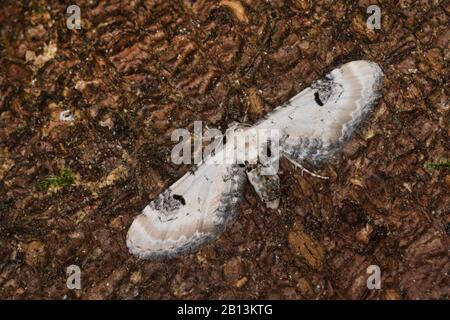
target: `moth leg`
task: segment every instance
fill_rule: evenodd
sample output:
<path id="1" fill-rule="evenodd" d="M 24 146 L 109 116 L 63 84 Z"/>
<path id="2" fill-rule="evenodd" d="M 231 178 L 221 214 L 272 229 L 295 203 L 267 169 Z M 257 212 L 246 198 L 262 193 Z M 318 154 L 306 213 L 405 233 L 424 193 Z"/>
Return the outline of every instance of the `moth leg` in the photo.
<path id="1" fill-rule="evenodd" d="M 265 204 L 269 208 L 273 209 L 277 209 L 279 205 L 280 199 L 280 179 L 277 174 L 269 175 L 265 175 L 260 172 L 264 169 L 264 165 L 258 164 L 255 168 L 247 170 L 247 176 L 249 181 L 254 188 L 259 197 Z"/>
<path id="2" fill-rule="evenodd" d="M 303 172 L 305 172 L 309 174 L 314 177 L 325 180 L 327 180 L 330 178 L 328 177 L 319 175 L 310 171 L 297 162 L 292 159 L 286 155 L 284 155 L 294 166 L 301 169 L 302 176 L 303 176 Z"/>

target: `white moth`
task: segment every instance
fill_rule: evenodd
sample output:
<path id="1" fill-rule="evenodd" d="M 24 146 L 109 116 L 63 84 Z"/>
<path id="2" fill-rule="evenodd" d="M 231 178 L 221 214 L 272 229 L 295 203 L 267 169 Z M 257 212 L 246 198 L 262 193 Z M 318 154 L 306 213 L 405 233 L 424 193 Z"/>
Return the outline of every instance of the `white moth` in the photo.
<path id="1" fill-rule="evenodd" d="M 261 164 L 249 170 L 244 166 L 236 164 L 222 164 L 213 162 L 215 158 L 223 156 L 223 152 L 228 152 L 226 143 L 223 149 L 199 165 L 193 172 L 189 172 L 153 200 L 133 222 L 127 234 L 127 245 L 131 253 L 143 259 L 176 255 L 196 250 L 203 244 L 215 238 L 222 233 L 234 216 L 244 183 L 248 179 L 260 197 L 269 208 L 277 208 L 280 196 L 279 187 L 280 183 L 278 175 L 264 176 L 260 174 L 261 168 L 271 164 Z M 354 61 L 343 65 L 325 76 L 323 80 L 317 81 L 266 116 L 249 129 L 241 129 L 241 133 L 251 129 L 278 129 L 280 133 L 279 149 L 280 155 L 299 165 L 306 163 L 318 164 L 335 153 L 352 134 L 357 126 L 368 114 L 379 95 L 379 89 L 384 75 L 377 64 L 367 61 Z"/>

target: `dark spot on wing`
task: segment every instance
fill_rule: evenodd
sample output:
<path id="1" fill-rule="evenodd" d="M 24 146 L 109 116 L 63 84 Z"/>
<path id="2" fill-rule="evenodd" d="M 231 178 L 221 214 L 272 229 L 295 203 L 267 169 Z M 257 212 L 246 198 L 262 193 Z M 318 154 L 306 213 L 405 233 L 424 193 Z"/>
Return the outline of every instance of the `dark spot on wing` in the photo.
<path id="1" fill-rule="evenodd" d="M 266 155 L 270 158 L 272 156 L 271 145 L 272 143 L 270 139 L 267 143 L 266 148 Z"/>
<path id="2" fill-rule="evenodd" d="M 187 204 L 186 203 L 186 202 L 183 196 L 175 194 L 174 193 L 173 198 L 178 201 L 183 205 Z"/>
<path id="3" fill-rule="evenodd" d="M 314 94 L 315 101 L 319 106 L 323 106 L 324 105 L 322 101 L 321 102 L 319 94 L 320 93 L 316 92 Z"/>

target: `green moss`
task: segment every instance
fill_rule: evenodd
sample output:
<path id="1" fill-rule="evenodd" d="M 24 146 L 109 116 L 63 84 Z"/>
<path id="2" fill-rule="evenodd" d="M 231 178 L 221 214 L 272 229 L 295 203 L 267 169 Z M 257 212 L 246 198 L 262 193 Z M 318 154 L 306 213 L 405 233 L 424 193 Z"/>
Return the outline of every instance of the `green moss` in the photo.
<path id="1" fill-rule="evenodd" d="M 67 187 L 75 183 L 75 178 L 73 173 L 70 169 L 66 168 L 65 168 L 57 175 L 52 175 L 43 180 L 39 181 L 36 186 L 39 191 L 47 190 L 52 187 Z"/>
<path id="2" fill-rule="evenodd" d="M 439 170 L 450 169 L 450 161 L 446 161 L 448 162 L 434 163 L 428 163 L 427 167 L 432 170 Z"/>

